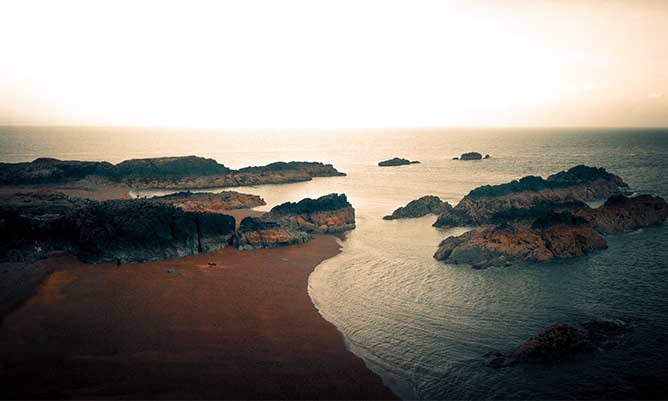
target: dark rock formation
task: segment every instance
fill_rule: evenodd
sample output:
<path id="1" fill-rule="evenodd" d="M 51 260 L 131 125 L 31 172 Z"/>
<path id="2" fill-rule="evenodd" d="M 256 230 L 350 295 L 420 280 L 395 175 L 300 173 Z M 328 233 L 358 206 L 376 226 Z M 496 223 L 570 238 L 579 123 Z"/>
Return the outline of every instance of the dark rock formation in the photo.
<path id="1" fill-rule="evenodd" d="M 311 234 L 338 233 L 355 228 L 355 215 L 354 210 L 344 194 L 330 194 L 316 199 L 306 198 L 296 203 L 288 202 L 275 207 L 269 212 L 258 218 L 244 218 L 241 223 L 235 239 L 236 246 L 241 250 L 275 247 L 306 242 L 311 239 Z"/>
<path id="2" fill-rule="evenodd" d="M 545 203 L 538 207 L 520 210 L 522 213 L 506 213 L 507 220 L 501 222 L 498 214 L 494 219 L 496 223 L 482 226 L 456 237 L 449 237 L 442 241 L 434 257 L 454 264 L 462 263 L 481 268 L 493 265 L 505 265 L 514 260 L 531 261 L 545 261 L 557 258 L 567 258 L 581 256 L 594 250 L 607 248 L 607 243 L 602 235 L 624 231 L 661 223 L 668 218 L 668 203 L 660 197 L 642 196 L 629 198 L 619 195 L 610 198 L 605 204 L 596 209 L 592 209 L 580 203 L 556 203 L 552 210 Z M 574 208 L 570 211 L 564 210 L 569 204 Z"/>
<path id="3" fill-rule="evenodd" d="M 462 154 L 459 158 L 459 160 L 481 160 L 483 156 L 479 153 L 477 152 L 469 152 Z"/>
<path id="4" fill-rule="evenodd" d="M 382 167 L 393 166 L 400 166 L 402 165 L 417 164 L 421 162 L 417 161 L 412 161 L 405 159 L 396 157 L 394 158 L 382 161 L 378 163 L 378 166 Z"/>
<path id="5" fill-rule="evenodd" d="M 241 222 L 234 239 L 234 245 L 241 250 L 248 250 L 262 248 L 270 248 L 297 244 L 306 242 L 311 239 L 308 233 L 292 228 L 284 226 L 276 222 L 260 218 L 246 217 Z"/>
<path id="6" fill-rule="evenodd" d="M 127 160 L 115 165 L 104 162 L 61 161 L 54 159 L 38 159 L 30 163 L 0 163 L 0 185 L 23 185 L 56 183 L 80 180 L 89 175 L 127 184 L 134 188 L 142 189 L 153 188 L 178 189 L 205 188 L 284 183 L 310 180 L 314 177 L 345 176 L 331 165 L 314 162 L 280 162 L 258 167 L 249 167 L 238 170 L 232 170 L 214 160 L 195 156 L 185 156 Z"/>
<path id="7" fill-rule="evenodd" d="M 468 226 L 492 223 L 495 214 L 513 209 L 527 209 L 543 203 L 561 203 L 608 198 L 613 195 L 620 194 L 622 188 L 628 187 L 621 178 L 601 168 L 594 168 L 581 165 L 551 176 L 546 179 L 534 176 L 529 176 L 505 184 L 481 186 L 473 190 L 467 195 L 451 210 L 447 211 L 440 216 L 434 224 L 435 227 Z"/>
<path id="8" fill-rule="evenodd" d="M 347 231 L 355 228 L 355 212 L 351 204 L 349 203 L 345 194 L 329 194 L 316 199 L 306 198 L 296 203 L 288 202 L 275 207 L 265 216 L 269 219 L 279 222 L 283 225 L 295 228 L 302 231 L 317 233 L 337 233 Z"/>
<path id="9" fill-rule="evenodd" d="M 597 320 L 582 324 L 582 328 L 568 325 L 558 324 L 553 325 L 533 336 L 509 353 L 494 352 L 487 355 L 487 366 L 498 368 L 519 363 L 554 363 L 572 359 L 584 353 L 590 353 L 600 349 L 607 349 L 622 344 L 620 337 L 630 329 L 630 325 L 618 320 Z"/>
<path id="10" fill-rule="evenodd" d="M 407 218 L 412 218 L 424 216 L 431 213 L 436 214 L 440 214 L 453 208 L 449 203 L 442 201 L 439 197 L 428 195 L 409 202 L 406 206 L 398 208 L 390 215 L 383 216 L 383 219 L 388 220 Z"/>
<path id="11" fill-rule="evenodd" d="M 170 205 L 139 200 L 124 200 L 100 202 L 67 197 L 63 194 L 48 192 L 16 194 L 0 203 L 0 260 L 30 261 L 41 257 L 51 250 L 69 251 L 83 261 L 94 263 L 113 262 L 127 263 L 163 259 L 207 252 L 225 247 L 231 242 L 235 227 L 234 217 L 213 213 L 187 212 Z"/>
<path id="12" fill-rule="evenodd" d="M 64 161 L 48 158 L 38 158 L 32 162 L 26 163 L 0 163 L 0 185 L 36 184 L 53 183 L 58 183 L 82 179 L 90 175 L 107 175 L 112 168 L 112 164 L 105 162 Z"/>
<path id="13" fill-rule="evenodd" d="M 221 213 L 228 210 L 251 208 L 267 204 L 260 196 L 241 193 L 233 191 L 225 191 L 218 193 L 196 193 L 188 191 L 168 195 L 150 198 L 149 202 L 156 202 L 174 205 L 185 211 L 191 211 L 217 213 Z"/>
<path id="14" fill-rule="evenodd" d="M 482 158 L 484 159 L 488 159 L 491 157 L 489 156 L 491 155 L 487 154 Z"/>

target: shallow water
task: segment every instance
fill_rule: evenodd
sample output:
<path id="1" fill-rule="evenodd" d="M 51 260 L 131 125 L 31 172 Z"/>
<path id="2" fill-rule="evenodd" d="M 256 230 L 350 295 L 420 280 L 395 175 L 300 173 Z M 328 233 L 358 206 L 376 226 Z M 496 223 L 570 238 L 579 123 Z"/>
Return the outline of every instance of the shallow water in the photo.
<path id="1" fill-rule="evenodd" d="M 623 177 L 635 192 L 668 195 L 668 130 L 521 130 L 503 129 L 267 132 L 150 130 L 73 128 L 0 128 L 0 161 L 25 161 L 40 156 L 118 161 L 132 157 L 196 154 L 215 158 L 232 168 L 280 160 L 314 160 L 330 162 L 349 176 L 317 179 L 302 183 L 239 188 L 242 192 L 260 194 L 268 203 L 264 210 L 282 202 L 337 192 L 345 192 L 356 209 L 357 228 L 346 235 L 341 254 L 322 263 L 310 277 L 309 293 L 323 316 L 339 328 L 351 349 L 405 398 L 582 399 L 660 397 L 668 379 L 668 345 L 662 335 L 668 331 L 668 225 L 608 237 L 610 248 L 582 258 L 539 265 L 522 264 L 509 267 L 478 270 L 436 262 L 432 256 L 440 239 L 463 231 L 431 228 L 435 216 L 409 220 L 385 221 L 381 217 L 408 201 L 430 193 L 454 204 L 477 185 L 500 183 L 529 174 L 544 176 L 578 164 L 601 166 Z M 490 350 L 508 350 L 552 323 L 578 323 L 597 318 L 619 318 L 634 325 L 624 346 L 557 366 L 521 366 L 499 369 L 485 368 L 482 356 Z M 396 156 L 419 160 L 423 163 L 387 169 L 374 166 L 378 161 Z M 491 160 L 464 162 L 450 159 L 468 150 L 492 154 Z"/>

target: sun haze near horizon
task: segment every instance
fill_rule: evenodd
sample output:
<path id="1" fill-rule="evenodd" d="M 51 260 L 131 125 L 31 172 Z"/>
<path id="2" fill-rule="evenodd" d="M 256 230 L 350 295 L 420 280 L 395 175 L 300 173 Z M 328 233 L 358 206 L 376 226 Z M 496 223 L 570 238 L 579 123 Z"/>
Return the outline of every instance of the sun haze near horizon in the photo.
<path id="1" fill-rule="evenodd" d="M 57 1 L 8 0 L 0 3 L 0 125 L 26 124 L 252 128 L 313 127 L 564 126 L 668 126 L 668 2 L 659 1 L 421 1 Z"/>

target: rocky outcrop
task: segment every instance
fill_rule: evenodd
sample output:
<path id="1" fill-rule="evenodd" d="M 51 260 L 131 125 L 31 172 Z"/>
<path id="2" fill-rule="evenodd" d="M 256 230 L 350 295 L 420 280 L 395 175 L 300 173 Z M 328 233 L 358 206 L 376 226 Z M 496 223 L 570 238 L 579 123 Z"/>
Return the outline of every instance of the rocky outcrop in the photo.
<path id="1" fill-rule="evenodd" d="M 470 226 L 493 223 L 496 214 L 518 209 L 528 209 L 544 203 L 562 203 L 603 199 L 619 194 L 627 186 L 621 178 L 601 168 L 596 168 L 580 165 L 563 172 L 550 176 L 546 179 L 534 176 L 530 176 L 504 184 L 481 186 L 471 191 L 452 209 L 440 215 L 433 225 L 437 227 Z"/>
<path id="2" fill-rule="evenodd" d="M 49 192 L 20 193 L 0 202 L 0 260 L 30 261 L 43 256 L 50 251 L 61 250 L 70 252 L 83 261 L 94 263 L 112 262 L 123 263 L 164 259 L 212 251 L 230 245 L 235 229 L 235 221 L 233 217 L 215 213 L 187 212 L 170 205 L 140 200 L 121 200 L 101 202 L 68 197 L 64 194 Z"/>
<path id="3" fill-rule="evenodd" d="M 407 218 L 414 218 L 424 216 L 428 214 L 441 214 L 452 209 L 452 206 L 447 202 L 442 201 L 438 196 L 428 195 L 415 200 L 411 201 L 403 207 L 398 208 L 390 215 L 383 216 L 383 219 L 388 220 Z"/>
<path id="4" fill-rule="evenodd" d="M 397 166 L 413 164 L 418 164 L 421 162 L 417 161 L 412 161 L 405 159 L 397 157 L 394 158 L 382 161 L 378 163 L 378 166 L 383 167 L 393 166 Z"/>
<path id="5" fill-rule="evenodd" d="M 309 241 L 310 237 L 308 233 L 289 227 L 283 226 L 279 223 L 261 218 L 246 217 L 242 220 L 234 238 L 234 245 L 241 250 L 249 250 L 263 248 L 270 248 L 290 245 L 303 243 Z"/>
<path id="6" fill-rule="evenodd" d="M 480 160 L 483 158 L 482 154 L 481 154 L 477 152 L 469 152 L 462 154 L 459 158 L 459 160 Z"/>
<path id="7" fill-rule="evenodd" d="M 287 183 L 311 180 L 314 177 L 345 176 L 331 165 L 315 162 L 278 162 L 264 166 L 243 168 L 239 170 L 232 170 L 214 160 L 195 156 L 184 156 L 126 160 L 115 165 L 104 162 L 61 161 L 56 159 L 38 159 L 30 163 L 0 163 L 0 185 L 21 185 L 59 183 L 79 180 L 87 176 L 100 177 L 111 181 L 120 182 L 137 189 L 161 188 L 166 189 L 189 189 Z"/>
<path id="8" fill-rule="evenodd" d="M 605 204 L 594 210 L 581 203 L 558 203 L 551 209 L 544 204 L 537 208 L 527 209 L 515 214 L 510 212 L 505 215 L 506 221 L 482 226 L 456 237 L 449 237 L 442 241 L 433 257 L 454 264 L 467 264 L 479 268 L 495 265 L 505 265 L 517 260 L 523 261 L 540 262 L 558 258 L 569 258 L 584 255 L 594 250 L 607 248 L 607 243 L 602 234 L 614 233 L 662 223 L 668 218 L 668 203 L 660 197 L 644 196 L 629 198 L 619 195 L 610 198 Z M 573 210 L 563 210 L 572 204 Z"/>
<path id="9" fill-rule="evenodd" d="M 149 198 L 149 202 L 170 204 L 188 212 L 200 212 L 221 213 L 229 210 L 253 208 L 267 204 L 260 196 L 241 193 L 233 191 L 225 191 L 217 193 L 196 193 L 188 191 L 168 195 Z"/>
<path id="10" fill-rule="evenodd" d="M 494 352 L 486 355 L 486 365 L 497 368 L 522 363 L 555 363 L 575 358 L 582 354 L 613 348 L 622 344 L 623 334 L 630 330 L 630 326 L 621 320 L 595 320 L 583 324 L 579 327 L 562 324 L 553 325 L 533 336 L 509 353 Z"/>
<path id="11" fill-rule="evenodd" d="M 344 194 L 330 194 L 316 199 L 306 198 L 296 203 L 288 202 L 275 207 L 269 212 L 258 218 L 244 218 L 241 223 L 234 242 L 238 248 L 243 250 L 250 249 L 275 247 L 306 242 L 311 239 L 311 234 L 340 233 L 355 228 L 355 215 L 354 210 Z"/>
<path id="12" fill-rule="evenodd" d="M 272 208 L 270 212 L 264 216 L 268 219 L 278 222 L 285 226 L 291 227 L 299 230 L 311 233 L 338 233 L 350 230 L 355 228 L 355 212 L 351 204 L 349 203 L 345 194 L 334 194 L 334 193 L 315 199 L 307 198 L 295 203 L 291 202 L 287 202 Z"/>
<path id="13" fill-rule="evenodd" d="M 660 224 L 668 218 L 668 205 L 663 198 L 647 195 L 641 195 L 630 198 L 619 194 L 608 199 L 603 206 L 595 209 L 582 209 L 574 212 L 588 221 L 600 232 L 604 234 L 609 234 L 633 230 L 644 227 Z"/>

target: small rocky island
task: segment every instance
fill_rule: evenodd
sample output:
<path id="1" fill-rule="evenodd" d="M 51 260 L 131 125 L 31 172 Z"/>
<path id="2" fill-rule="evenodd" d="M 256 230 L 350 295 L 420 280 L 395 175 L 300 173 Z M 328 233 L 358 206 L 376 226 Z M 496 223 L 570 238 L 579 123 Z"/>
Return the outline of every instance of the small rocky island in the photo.
<path id="1" fill-rule="evenodd" d="M 347 231 L 355 227 L 354 210 L 344 195 L 332 194 L 314 200 L 308 198 L 296 203 L 287 203 L 278 206 L 259 218 L 245 218 L 237 231 L 234 217 L 224 214 L 225 208 L 245 207 L 265 203 L 260 197 L 238 193 L 204 194 L 183 193 L 148 199 L 98 201 L 71 197 L 50 190 L 13 194 L 0 202 L 0 262 L 29 262 L 45 257 L 52 251 L 63 251 L 77 256 L 82 261 L 92 263 L 131 263 L 166 259 L 214 251 L 232 245 L 245 249 L 280 246 L 304 242 L 311 238 L 311 233 L 331 233 Z"/>
<path id="2" fill-rule="evenodd" d="M 414 164 L 418 164 L 421 162 L 417 161 L 411 161 L 407 159 L 396 157 L 394 158 L 382 161 L 378 163 L 378 166 L 383 167 L 397 166 Z"/>
<path id="3" fill-rule="evenodd" d="M 541 262 L 559 258 L 577 257 L 598 249 L 606 249 L 608 244 L 603 235 L 631 230 L 664 222 L 668 216 L 668 205 L 663 198 L 645 195 L 630 198 L 623 195 L 622 191 L 628 187 L 621 178 L 602 169 L 583 166 L 578 166 L 544 179 L 537 177 L 525 177 L 507 184 L 479 187 L 470 192 L 453 208 L 442 213 L 433 225 L 437 227 L 471 226 L 475 229 L 461 235 L 448 237 L 440 243 L 433 258 L 455 264 L 468 264 L 475 268 L 508 265 L 515 261 Z M 597 208 L 591 208 L 582 201 L 608 198 L 604 204 Z"/>
<path id="4" fill-rule="evenodd" d="M 487 154 L 483 157 L 482 153 L 476 152 L 467 152 L 458 157 L 453 157 L 453 160 L 463 160 L 465 161 L 470 160 L 474 160 L 489 159 L 491 155 Z"/>
<path id="5" fill-rule="evenodd" d="M 0 185 L 42 185 L 77 181 L 89 177 L 95 177 L 113 183 L 124 184 L 136 189 L 193 189 L 286 183 L 310 180 L 315 177 L 345 176 L 330 164 L 315 162 L 276 162 L 265 166 L 249 167 L 233 170 L 219 163 L 215 160 L 196 156 L 183 156 L 181 157 L 165 157 L 127 160 L 117 164 L 105 162 L 81 161 L 66 161 L 50 158 L 39 158 L 31 162 L 23 163 L 0 163 Z"/>
<path id="6" fill-rule="evenodd" d="M 453 208 L 448 202 L 442 201 L 438 196 L 428 195 L 415 200 L 409 202 L 409 203 L 402 207 L 397 208 L 391 215 L 387 215 L 382 218 L 385 220 L 391 220 L 407 218 L 415 218 L 424 216 L 428 214 L 434 214 L 439 215 Z"/>

